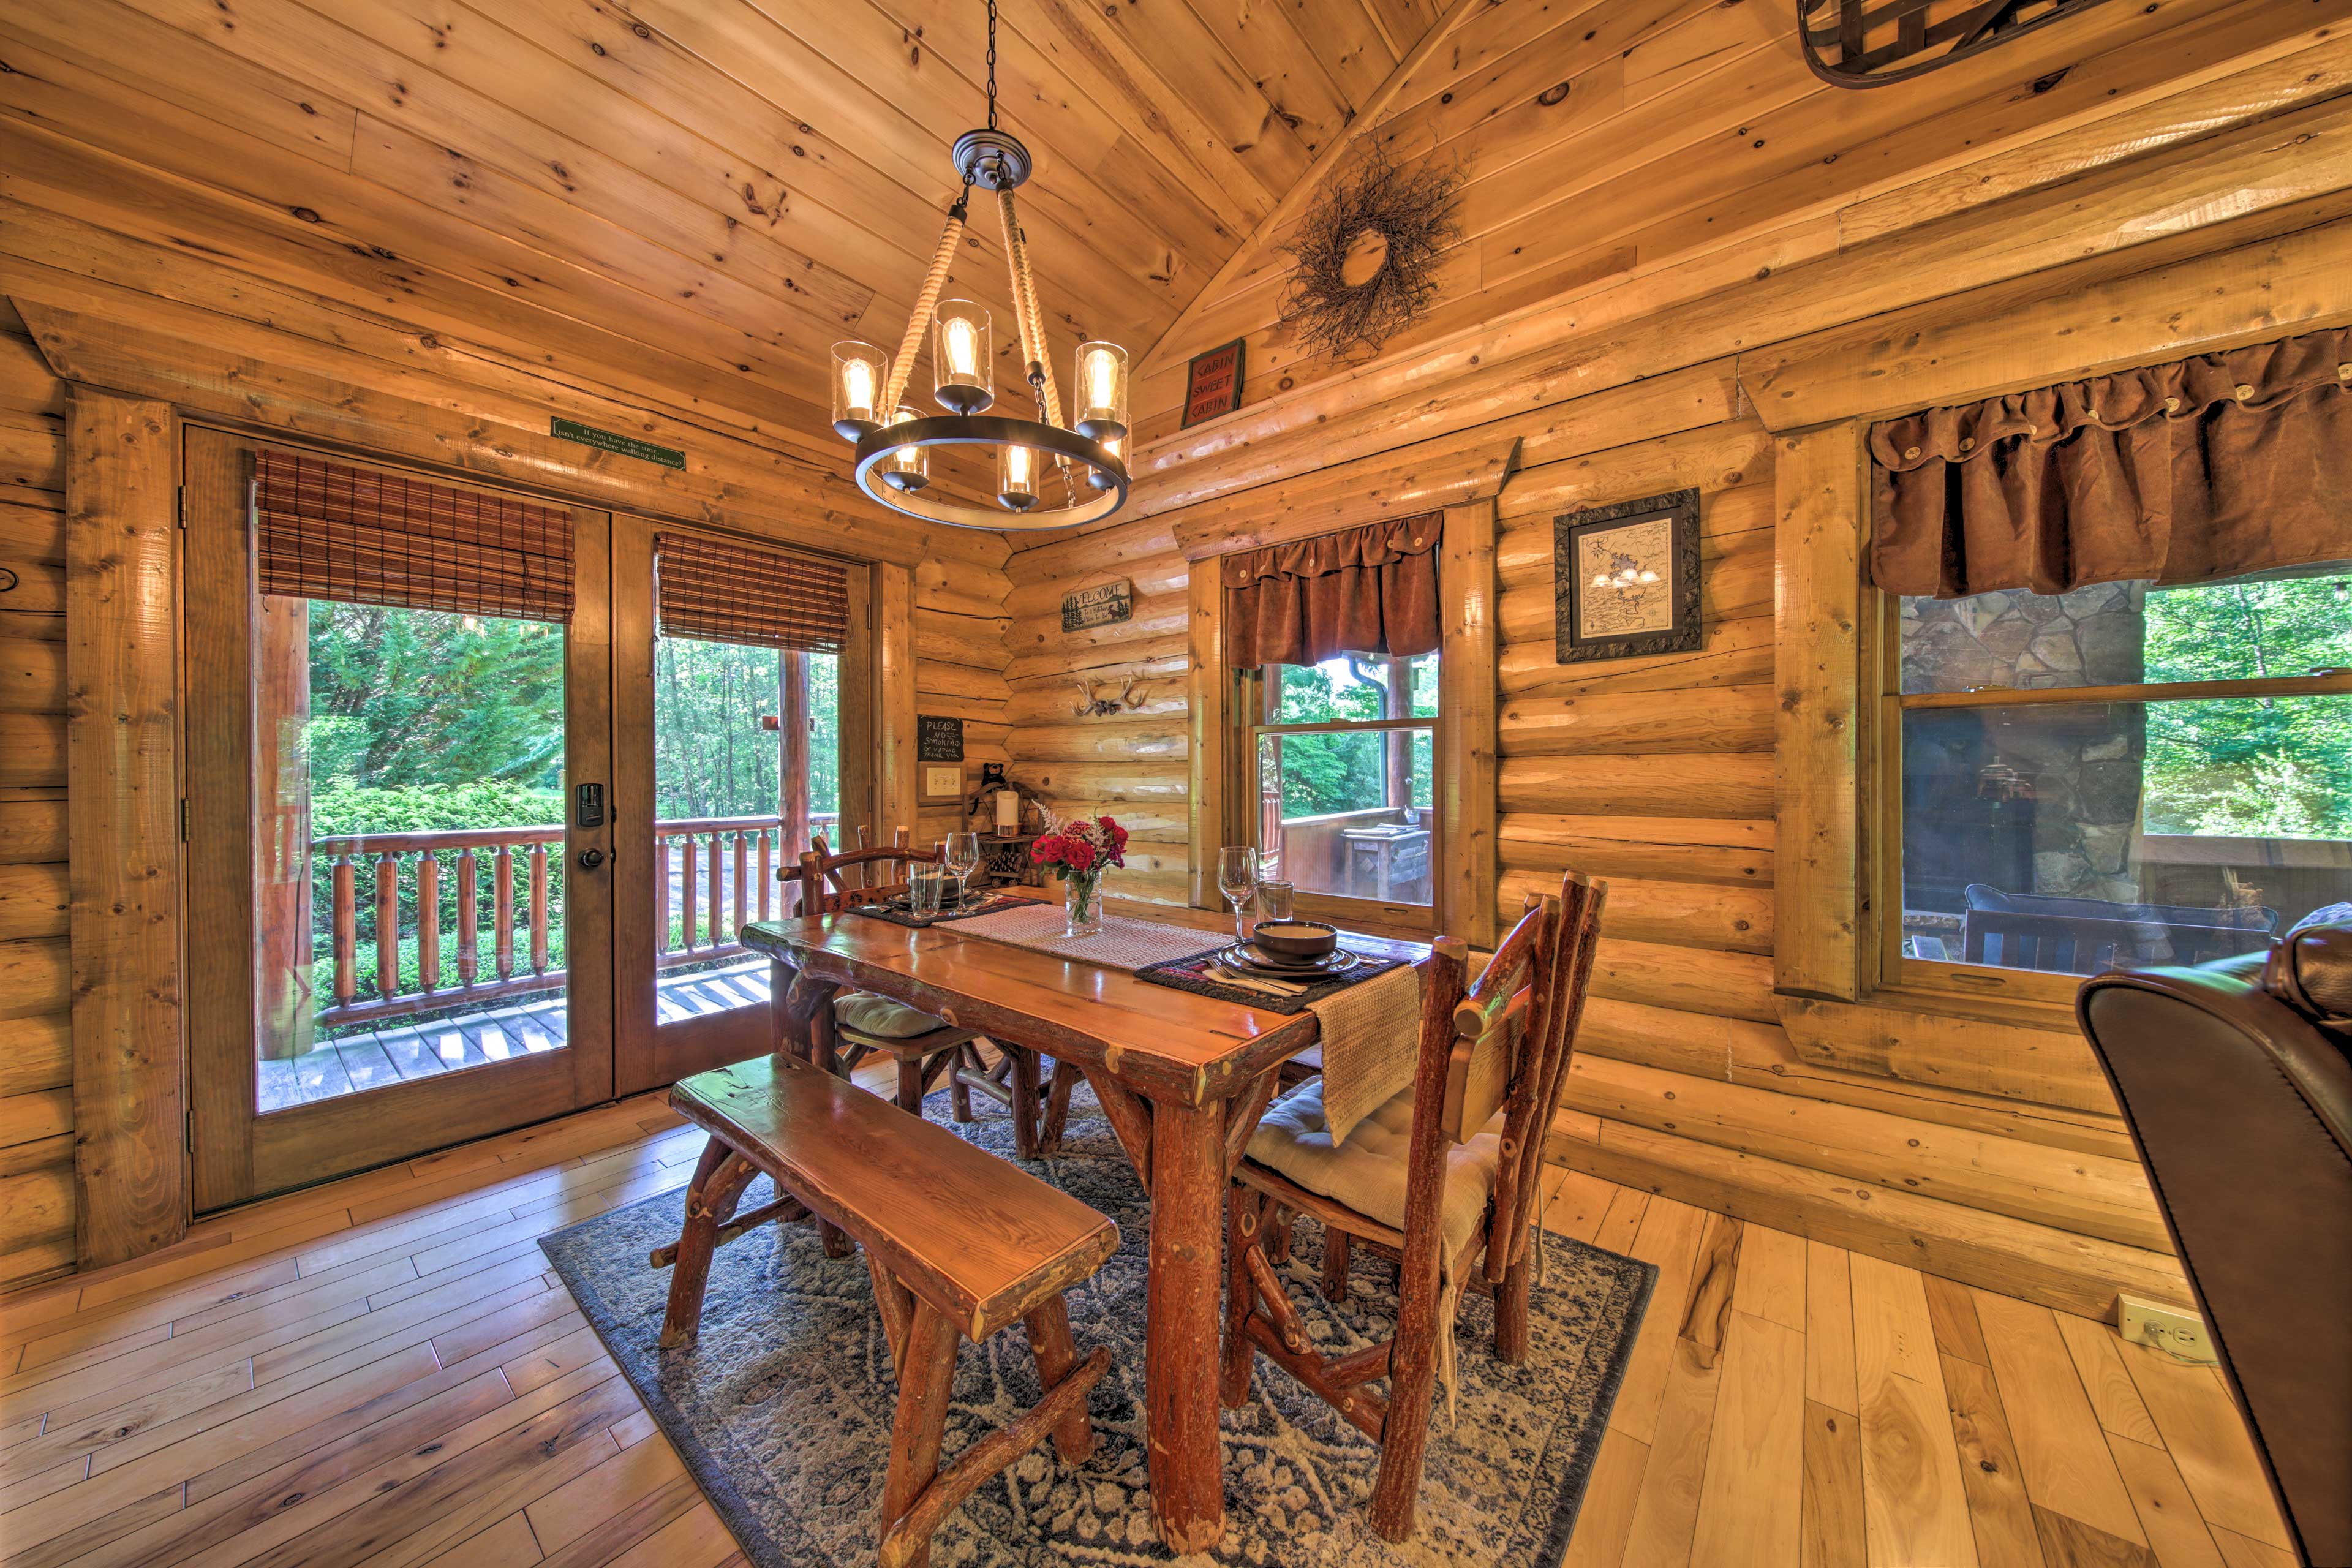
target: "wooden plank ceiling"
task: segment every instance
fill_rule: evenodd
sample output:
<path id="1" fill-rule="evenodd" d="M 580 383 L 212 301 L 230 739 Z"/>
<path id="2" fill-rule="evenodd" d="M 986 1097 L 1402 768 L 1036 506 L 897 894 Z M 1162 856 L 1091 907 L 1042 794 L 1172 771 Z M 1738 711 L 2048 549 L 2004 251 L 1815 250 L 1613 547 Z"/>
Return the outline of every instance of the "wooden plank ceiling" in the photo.
<path id="1" fill-rule="evenodd" d="M 0 226 L 42 208 L 421 328 L 518 369 L 606 390 L 839 460 L 822 403 L 828 344 L 848 335 L 895 346 L 954 190 L 947 144 L 982 117 L 986 11 L 977 0 L 76 0 L 0 6 Z M 1038 153 L 1041 175 L 1024 192 L 1025 225 L 1058 353 L 1092 335 L 1149 349 L 1436 23 L 1437 0 L 1002 0 L 999 76 L 1003 121 Z M 1009 384 L 1012 315 L 994 213 L 978 212 L 952 287 L 990 305 Z M 87 259 L 59 253 L 51 265 L 95 272 Z"/>

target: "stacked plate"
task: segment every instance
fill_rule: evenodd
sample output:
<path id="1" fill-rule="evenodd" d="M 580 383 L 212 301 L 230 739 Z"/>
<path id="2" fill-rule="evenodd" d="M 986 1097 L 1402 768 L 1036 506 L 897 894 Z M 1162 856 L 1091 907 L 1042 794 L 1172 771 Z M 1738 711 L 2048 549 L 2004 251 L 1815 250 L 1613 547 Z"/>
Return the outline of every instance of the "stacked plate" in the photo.
<path id="1" fill-rule="evenodd" d="M 1289 959 L 1263 951 L 1251 942 L 1237 942 L 1220 951 L 1213 961 L 1219 965 L 1247 976 L 1307 984 L 1347 973 L 1363 962 L 1360 957 L 1342 948 L 1316 958 L 1302 960 Z"/>

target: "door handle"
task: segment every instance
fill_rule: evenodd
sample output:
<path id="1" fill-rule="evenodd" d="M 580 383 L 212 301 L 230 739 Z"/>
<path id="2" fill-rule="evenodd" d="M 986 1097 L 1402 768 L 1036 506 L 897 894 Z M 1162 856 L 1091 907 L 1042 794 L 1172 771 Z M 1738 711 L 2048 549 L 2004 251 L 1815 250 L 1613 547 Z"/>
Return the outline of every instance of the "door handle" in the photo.
<path id="1" fill-rule="evenodd" d="M 593 871 L 598 868 L 605 859 L 604 852 L 600 848 L 593 847 L 581 851 L 577 858 L 579 866 L 584 870 Z"/>

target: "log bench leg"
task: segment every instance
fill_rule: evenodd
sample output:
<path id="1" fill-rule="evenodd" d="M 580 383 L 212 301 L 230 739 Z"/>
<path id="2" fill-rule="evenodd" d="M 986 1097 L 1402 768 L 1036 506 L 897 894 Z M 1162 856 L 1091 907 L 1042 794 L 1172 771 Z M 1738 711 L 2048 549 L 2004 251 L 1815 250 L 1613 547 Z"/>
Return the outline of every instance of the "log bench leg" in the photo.
<path id="1" fill-rule="evenodd" d="M 1051 1394 L 1078 1364 L 1064 1298 L 1057 1295 L 1024 1319 L 1038 1370 L 1042 1394 Z M 1092 1455 L 1096 1442 L 1095 1431 L 1082 1402 L 1054 1428 L 1054 1442 L 1060 1458 L 1069 1465 L 1081 1464 Z"/>
<path id="2" fill-rule="evenodd" d="M 968 1042 L 954 1048 L 954 1062 L 949 1072 L 953 1121 L 959 1123 L 970 1123 L 973 1119 L 971 1091 L 962 1073 L 967 1069 L 976 1072 L 984 1071 L 972 1044 Z"/>
<path id="3" fill-rule="evenodd" d="M 688 1191 L 686 1217 L 677 1247 L 660 1346 L 671 1349 L 685 1342 L 697 1331 L 720 1228 L 731 1216 L 739 1198 L 756 1173 L 754 1166 L 714 1136 L 707 1145 Z"/>
<path id="4" fill-rule="evenodd" d="M 936 1477 L 960 1338 L 956 1324 L 927 1301 L 917 1299 L 899 1371 L 899 1389 L 881 1510 L 881 1535 L 887 1544 L 893 1528 L 908 1514 Z M 929 1531 L 899 1556 L 906 1568 L 928 1568 Z"/>

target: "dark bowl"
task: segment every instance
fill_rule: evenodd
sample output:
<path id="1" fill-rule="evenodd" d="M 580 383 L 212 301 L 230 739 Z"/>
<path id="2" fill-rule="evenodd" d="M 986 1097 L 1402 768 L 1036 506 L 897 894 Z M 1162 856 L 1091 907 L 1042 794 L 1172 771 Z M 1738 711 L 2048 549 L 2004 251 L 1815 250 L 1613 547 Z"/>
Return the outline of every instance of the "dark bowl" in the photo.
<path id="1" fill-rule="evenodd" d="M 1330 954 L 1337 945 L 1337 928 L 1318 921 L 1292 921 L 1261 923 L 1255 928 L 1251 942 L 1266 956 L 1276 961 L 1307 963 Z"/>

